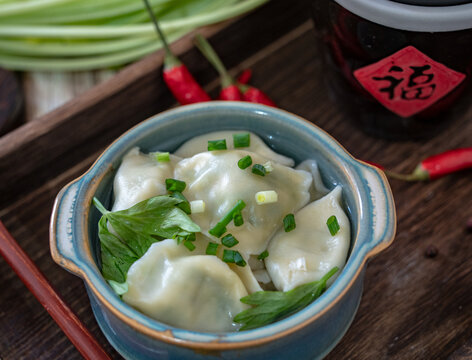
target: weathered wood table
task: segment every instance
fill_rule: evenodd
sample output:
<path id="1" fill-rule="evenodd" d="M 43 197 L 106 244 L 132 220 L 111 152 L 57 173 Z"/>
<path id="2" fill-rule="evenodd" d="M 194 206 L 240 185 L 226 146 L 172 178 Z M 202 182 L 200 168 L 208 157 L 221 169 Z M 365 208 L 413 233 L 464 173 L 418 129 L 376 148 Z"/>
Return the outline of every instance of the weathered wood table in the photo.
<path id="1" fill-rule="evenodd" d="M 370 262 L 367 268 L 364 295 L 354 322 L 343 339 L 329 355 L 327 359 L 472 359 L 472 234 L 466 231 L 466 222 L 472 215 L 472 171 L 466 171 L 428 183 L 407 183 L 391 180 L 398 213 L 398 233 L 392 246 Z M 0 217 L 10 231 L 103 346 L 116 358 L 121 358 L 107 342 L 95 322 L 82 281 L 66 272 L 52 261 L 49 251 L 48 234 L 49 218 L 54 197 L 62 186 L 82 173 L 111 141 L 130 127 L 151 115 L 175 105 L 161 78 L 162 53 L 156 53 L 138 63 L 131 65 L 112 78 L 57 110 L 0 138 Z M 218 31 L 208 30 L 207 34 L 216 33 L 209 39 L 233 73 L 250 66 L 254 72 L 253 83 L 267 92 L 280 107 L 306 118 L 330 133 L 356 157 L 380 163 L 403 172 L 409 172 L 424 157 L 447 149 L 472 145 L 472 108 L 443 133 L 425 142 L 389 142 L 368 137 L 348 122 L 337 105 L 331 102 L 321 78 L 320 56 L 315 48 L 311 22 L 306 2 L 274 1 Z M 4 360 L 31 359 L 80 359 L 79 353 L 4 261 L 0 259 L 0 358 Z M 191 45 L 191 38 L 185 38 L 176 45 L 176 49 L 200 82 L 215 95 L 217 89 L 216 74 Z M 430 245 L 438 249 L 437 257 L 427 257 L 424 252 Z"/>

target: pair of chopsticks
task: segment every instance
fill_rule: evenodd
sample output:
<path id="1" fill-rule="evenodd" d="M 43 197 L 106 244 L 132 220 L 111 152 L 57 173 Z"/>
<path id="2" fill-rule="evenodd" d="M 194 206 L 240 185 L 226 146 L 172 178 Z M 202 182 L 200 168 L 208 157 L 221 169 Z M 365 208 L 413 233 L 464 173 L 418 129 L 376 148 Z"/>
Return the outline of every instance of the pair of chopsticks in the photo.
<path id="1" fill-rule="evenodd" d="M 38 268 L 18 244 L 0 220 L 0 253 L 28 288 L 48 312 L 86 360 L 100 360 L 111 359 L 108 355 L 78 318 L 61 298 Z"/>

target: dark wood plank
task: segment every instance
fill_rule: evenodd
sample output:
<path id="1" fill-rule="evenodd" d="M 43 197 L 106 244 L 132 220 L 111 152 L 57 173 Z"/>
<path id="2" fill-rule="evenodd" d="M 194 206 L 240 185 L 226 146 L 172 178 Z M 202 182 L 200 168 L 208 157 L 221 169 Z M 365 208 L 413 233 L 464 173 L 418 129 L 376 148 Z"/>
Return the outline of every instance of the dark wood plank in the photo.
<path id="1" fill-rule="evenodd" d="M 364 295 L 356 318 L 345 336 L 326 359 L 471 359 L 472 324 L 472 234 L 465 230 L 466 222 L 472 215 L 472 171 L 465 171 L 430 183 L 412 183 L 391 182 L 397 206 L 398 218 L 398 234 L 392 246 L 370 262 L 366 272 Z M 251 45 L 232 30 L 215 35 L 211 40 L 227 64 L 235 71 L 250 65 L 254 71 L 253 84 L 263 89 L 283 108 L 302 116 L 328 131 L 356 157 L 380 163 L 399 171 L 408 172 L 424 157 L 450 148 L 471 146 L 472 114 L 471 108 L 447 130 L 428 141 L 412 142 L 390 142 L 366 136 L 346 119 L 339 104 L 331 103 L 322 80 L 323 71 L 309 22 L 301 7 L 296 11 L 278 2 L 273 3 L 242 20 L 244 25 L 265 33 L 258 24 L 247 24 L 253 19 L 270 18 L 280 25 L 279 16 L 291 24 L 271 37 L 267 34 L 265 45 L 239 55 L 238 50 Z M 53 198 L 62 185 L 84 171 L 106 143 L 97 135 L 76 142 L 65 154 L 69 162 L 56 165 L 58 178 L 45 178 L 19 197 L 12 198 L 1 207 L 0 217 L 20 243 L 102 344 L 118 358 L 106 341 L 94 321 L 82 282 L 53 263 L 49 255 L 47 229 Z M 0 288 L 8 289 L 0 299 L 0 357 L 4 359 L 79 359 L 79 355 L 54 323 L 4 263 L 0 261 Z M 197 53 L 190 51 L 184 58 L 211 90 L 216 87 L 215 75 Z M 435 258 L 425 257 L 425 249 L 432 244 L 439 250 Z M 106 137 L 113 137 L 114 131 L 105 127 Z M 116 107 L 109 115 L 122 108 Z M 116 98 L 130 93 L 122 92 Z M 143 82 L 145 88 L 151 85 Z"/>

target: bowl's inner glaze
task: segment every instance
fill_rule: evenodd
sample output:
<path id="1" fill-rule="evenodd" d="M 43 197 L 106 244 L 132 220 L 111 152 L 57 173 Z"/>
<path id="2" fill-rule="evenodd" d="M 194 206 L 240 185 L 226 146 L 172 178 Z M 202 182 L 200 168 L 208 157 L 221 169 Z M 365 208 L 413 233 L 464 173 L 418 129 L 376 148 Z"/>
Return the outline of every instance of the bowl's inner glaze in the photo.
<path id="1" fill-rule="evenodd" d="M 133 147 L 137 146 L 145 153 L 153 151 L 165 151 L 174 152 L 181 144 L 195 136 L 215 131 L 226 130 L 247 130 L 256 133 L 276 152 L 293 158 L 297 164 L 306 159 L 313 159 L 317 161 L 324 182 L 327 188 L 331 189 L 340 183 L 343 188 L 343 205 L 351 223 L 351 241 L 350 254 L 355 244 L 355 235 L 358 229 L 359 219 L 356 209 L 359 209 L 359 199 L 358 190 L 353 188 L 352 180 L 346 174 L 346 169 L 349 165 L 342 161 L 337 160 L 336 153 L 340 151 L 334 147 L 331 139 L 313 134 L 321 132 L 305 122 L 295 122 L 287 121 L 287 114 L 280 115 L 268 114 L 263 111 L 244 111 L 235 107 L 234 109 L 222 108 L 192 111 L 169 114 L 165 117 L 154 117 L 128 132 L 116 141 L 98 161 L 96 166 L 102 165 L 103 171 L 108 167 L 104 165 L 111 161 L 113 165 L 113 170 L 104 176 L 94 195 L 109 209 L 112 207 L 113 193 L 113 178 L 121 162 L 121 158 Z M 97 209 L 92 209 L 89 213 L 88 230 L 94 257 L 96 263 L 100 269 L 100 248 L 97 230 L 97 226 L 100 215 Z"/>

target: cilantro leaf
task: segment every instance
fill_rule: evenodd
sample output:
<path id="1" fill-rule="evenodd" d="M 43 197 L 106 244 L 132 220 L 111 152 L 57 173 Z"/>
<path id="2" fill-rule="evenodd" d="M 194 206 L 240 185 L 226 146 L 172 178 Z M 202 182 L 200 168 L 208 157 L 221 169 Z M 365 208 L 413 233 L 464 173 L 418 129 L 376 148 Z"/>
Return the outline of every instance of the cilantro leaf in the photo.
<path id="1" fill-rule="evenodd" d="M 92 199 L 95 205 L 103 215 L 99 222 L 99 235 L 102 253 L 102 273 L 106 279 L 122 283 L 126 281 L 126 275 L 129 267 L 145 253 L 154 242 L 177 237 L 183 235 L 187 236 L 191 233 L 199 232 L 200 228 L 184 211 L 177 207 L 183 200 L 167 196 L 157 196 L 140 202 L 128 209 L 114 212 L 107 211 L 96 198 Z M 112 226 L 114 233 L 110 232 L 107 222 Z"/>
<path id="2" fill-rule="evenodd" d="M 253 307 L 243 311 L 236 315 L 233 320 L 244 325 L 238 330 L 249 330 L 273 323 L 286 317 L 306 307 L 321 295 L 326 289 L 326 281 L 338 271 L 338 267 L 334 267 L 318 281 L 311 282 L 297 287 L 287 292 L 275 291 L 262 291 L 256 292 L 240 299 L 240 301 L 246 304 L 253 305 Z"/>

